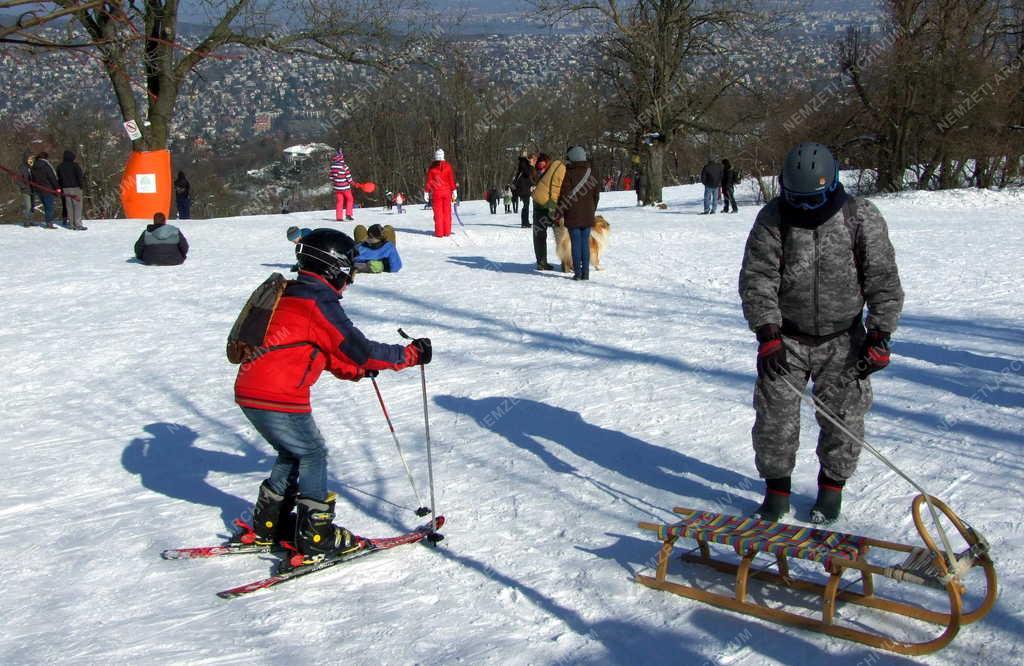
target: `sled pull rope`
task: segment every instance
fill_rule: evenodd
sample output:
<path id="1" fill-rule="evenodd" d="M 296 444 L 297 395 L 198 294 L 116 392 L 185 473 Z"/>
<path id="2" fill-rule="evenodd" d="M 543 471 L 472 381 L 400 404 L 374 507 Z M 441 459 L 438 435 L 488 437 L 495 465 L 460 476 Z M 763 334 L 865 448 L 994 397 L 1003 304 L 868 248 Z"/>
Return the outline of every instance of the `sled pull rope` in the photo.
<path id="1" fill-rule="evenodd" d="M 822 401 L 812 394 L 806 394 L 795 386 L 784 376 L 780 376 L 784 384 L 804 400 L 809 402 L 819 414 L 832 424 L 841 432 L 853 440 L 858 442 L 887 466 L 920 492 L 923 497 L 938 531 L 948 559 L 948 576 L 959 578 L 960 572 L 959 561 L 954 556 L 954 550 L 947 534 L 940 521 L 940 514 L 933 504 L 931 496 L 915 481 L 905 473 L 873 446 L 855 435 L 834 415 Z M 927 544 L 931 545 L 931 540 L 924 531 L 923 525 L 915 521 L 918 530 Z"/>

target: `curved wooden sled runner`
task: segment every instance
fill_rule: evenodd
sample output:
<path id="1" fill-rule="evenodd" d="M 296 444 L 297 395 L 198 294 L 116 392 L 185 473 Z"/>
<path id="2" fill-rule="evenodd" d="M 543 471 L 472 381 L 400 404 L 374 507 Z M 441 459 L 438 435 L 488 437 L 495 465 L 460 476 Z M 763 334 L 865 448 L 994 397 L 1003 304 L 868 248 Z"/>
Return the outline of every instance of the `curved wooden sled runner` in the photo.
<path id="1" fill-rule="evenodd" d="M 921 519 L 921 507 L 926 498 L 920 494 L 912 502 L 913 519 L 925 548 L 807 527 L 682 508 L 673 509 L 683 519 L 670 525 L 641 522 L 639 527 L 656 532 L 663 543 L 657 557 L 656 576 L 636 575 L 636 581 L 646 586 L 779 623 L 797 626 L 901 654 L 922 655 L 941 649 L 955 637 L 961 626 L 982 619 L 993 607 L 997 594 L 997 579 L 986 541 L 941 501 L 931 496 L 931 503 L 949 519 L 969 546 L 952 561 L 938 548 Z M 883 635 L 834 623 L 837 602 L 853 603 L 901 615 L 945 627 L 940 635 L 926 642 L 908 643 Z M 734 597 L 715 593 L 666 580 L 674 543 L 681 537 L 696 539 L 699 554 L 686 554 L 681 559 L 705 565 L 736 576 Z M 818 593 L 822 598 L 821 619 L 756 604 L 748 599 L 747 590 L 751 579 L 779 584 L 794 590 Z M 948 597 L 948 611 L 935 611 L 875 595 L 874 576 L 944 591 Z M 975 610 L 963 610 L 964 576 L 974 566 L 984 569 L 986 594 Z M 792 577 L 787 558 L 796 558 L 821 563 L 829 579 L 825 584 Z M 894 566 L 882 566 L 868 562 L 869 550 L 906 553 L 904 563 Z M 729 545 L 741 559 L 738 565 L 711 558 L 709 543 Z M 860 591 L 839 590 L 843 574 L 850 570 L 861 573 Z M 751 569 L 756 556 L 762 553 L 774 556 L 777 572 Z"/>

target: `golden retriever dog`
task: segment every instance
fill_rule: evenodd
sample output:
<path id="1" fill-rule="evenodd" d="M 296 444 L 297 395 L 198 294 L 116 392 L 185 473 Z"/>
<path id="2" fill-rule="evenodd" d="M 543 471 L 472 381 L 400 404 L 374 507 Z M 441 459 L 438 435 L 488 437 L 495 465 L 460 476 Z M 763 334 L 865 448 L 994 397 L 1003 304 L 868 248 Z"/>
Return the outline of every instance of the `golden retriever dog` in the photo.
<path id="1" fill-rule="evenodd" d="M 602 216 L 598 215 L 595 218 L 595 223 L 591 230 L 589 242 L 590 250 L 590 266 L 599 271 L 604 270 L 600 263 L 601 254 L 607 246 L 610 232 L 610 225 Z M 573 273 L 571 243 L 570 236 L 565 226 L 560 224 L 555 227 L 556 245 L 556 252 L 561 264 L 563 272 Z"/>

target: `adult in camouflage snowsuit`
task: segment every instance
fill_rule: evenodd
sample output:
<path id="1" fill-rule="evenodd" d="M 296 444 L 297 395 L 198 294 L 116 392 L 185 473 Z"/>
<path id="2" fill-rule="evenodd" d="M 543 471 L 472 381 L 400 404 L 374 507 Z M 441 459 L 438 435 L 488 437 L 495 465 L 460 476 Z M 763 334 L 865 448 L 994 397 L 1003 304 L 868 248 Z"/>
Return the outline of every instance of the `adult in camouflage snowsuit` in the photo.
<path id="1" fill-rule="evenodd" d="M 838 181 L 837 163 L 827 148 L 819 144 L 803 143 L 788 153 L 781 177 L 782 194 L 762 208 L 748 237 L 738 285 L 744 314 L 759 343 L 754 403 L 756 418 L 752 433 L 756 467 L 767 486 L 765 499 L 755 515 L 767 520 L 778 520 L 789 511 L 790 480 L 799 444 L 800 394 L 812 378 L 814 395 L 859 439 L 863 439 L 863 418 L 873 399 L 868 375 L 889 363 L 889 336 L 897 327 L 903 303 L 903 293 L 886 222 L 873 203 L 847 195 Z M 818 414 L 819 434 L 817 453 L 820 462 L 818 498 L 811 513 L 811 522 L 828 523 L 839 517 L 842 487 L 856 469 L 861 446 Z"/>

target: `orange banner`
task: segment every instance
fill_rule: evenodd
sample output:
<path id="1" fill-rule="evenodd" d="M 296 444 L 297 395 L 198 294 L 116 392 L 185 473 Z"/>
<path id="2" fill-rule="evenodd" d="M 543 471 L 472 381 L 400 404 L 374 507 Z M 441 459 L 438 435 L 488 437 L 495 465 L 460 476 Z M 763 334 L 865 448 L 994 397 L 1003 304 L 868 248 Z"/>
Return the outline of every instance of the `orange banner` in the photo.
<path id="1" fill-rule="evenodd" d="M 170 219 L 171 200 L 173 188 L 171 172 L 171 156 L 169 150 L 133 151 L 127 161 L 121 184 L 121 200 L 126 218 L 151 220 L 155 213 L 161 212 Z"/>

